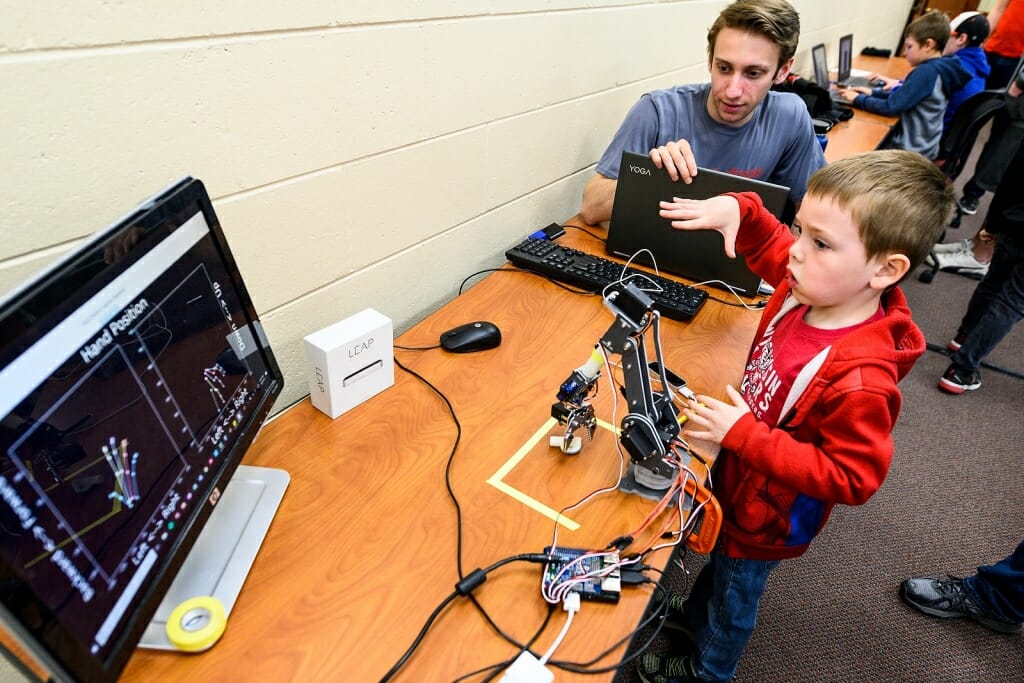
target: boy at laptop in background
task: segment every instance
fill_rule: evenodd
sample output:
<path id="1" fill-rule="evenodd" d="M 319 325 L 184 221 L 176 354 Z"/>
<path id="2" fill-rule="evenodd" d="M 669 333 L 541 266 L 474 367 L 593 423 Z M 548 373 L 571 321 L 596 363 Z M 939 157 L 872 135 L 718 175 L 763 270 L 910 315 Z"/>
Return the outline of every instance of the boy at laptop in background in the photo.
<path id="1" fill-rule="evenodd" d="M 785 80 L 791 70 L 799 38 L 799 14 L 786 0 L 737 0 L 724 8 L 707 33 L 708 66 L 711 73 L 711 83 L 685 85 L 647 93 L 632 107 L 597 165 L 596 173 L 584 189 L 580 213 L 588 224 L 595 225 L 610 219 L 623 150 L 650 156 L 656 166 L 665 170 L 673 180 L 688 182 L 697 172 L 697 159 L 705 167 L 789 187 L 792 203 L 799 204 L 811 174 L 826 163 L 805 104 L 796 94 L 770 91 L 771 86 Z"/>
<path id="2" fill-rule="evenodd" d="M 855 106 L 871 112 L 890 116 L 899 115 L 900 121 L 884 144 L 885 148 L 915 151 L 930 159 L 937 158 L 943 130 L 946 107 L 951 96 L 970 81 L 970 75 L 957 58 L 942 56 L 951 31 L 949 20 L 940 10 L 933 10 L 912 22 L 906 29 L 904 44 L 904 57 L 913 68 L 900 87 L 888 90 L 884 86 L 873 88 L 860 87 L 839 89 L 840 96 Z"/>
<path id="3" fill-rule="evenodd" d="M 711 199 L 662 202 L 662 214 L 679 230 L 715 229 L 723 234 L 727 254 L 742 253 L 752 269 L 776 288 L 760 319 L 739 391 L 727 385 L 725 401 L 701 394 L 686 409 L 683 436 L 721 445 L 714 467 L 714 494 L 723 508 L 723 523 L 718 542 L 684 602 L 672 595 L 668 620 L 693 639 L 685 657 L 643 656 L 637 671 L 645 682 L 730 681 L 754 629 L 759 601 L 771 572 L 781 560 L 803 555 L 836 504 L 861 505 L 881 486 L 893 454 L 892 430 L 902 402 L 897 385 L 925 350 L 925 337 L 913 321 L 898 282 L 922 262 L 952 214 L 955 198 L 941 171 L 918 154 L 893 149 L 858 155 L 832 163 L 812 176 L 792 231 L 769 213 L 752 193 L 727 194 Z"/>

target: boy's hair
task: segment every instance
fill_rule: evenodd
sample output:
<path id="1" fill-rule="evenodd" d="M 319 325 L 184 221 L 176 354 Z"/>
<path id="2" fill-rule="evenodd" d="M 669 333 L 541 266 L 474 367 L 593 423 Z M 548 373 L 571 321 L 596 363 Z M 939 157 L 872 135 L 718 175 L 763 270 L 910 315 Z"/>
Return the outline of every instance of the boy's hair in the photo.
<path id="1" fill-rule="evenodd" d="M 824 199 L 833 199 L 841 209 L 849 211 L 865 247 L 868 258 L 895 252 L 906 255 L 910 261 L 910 273 L 925 260 L 930 250 L 940 239 L 954 209 L 955 197 L 952 186 L 934 164 L 918 153 L 904 150 L 883 150 L 854 155 L 832 163 L 814 173 L 808 183 L 807 194 Z"/>
<path id="2" fill-rule="evenodd" d="M 800 22 L 798 12 L 785 0 L 737 0 L 724 8 L 710 28 L 707 37 L 707 49 L 709 58 L 713 58 L 716 39 L 722 28 L 730 28 L 761 35 L 777 44 L 781 50 L 777 68 L 781 68 L 786 62 L 794 56 L 799 42 Z"/>
<path id="3" fill-rule="evenodd" d="M 942 52 L 951 34 L 950 22 L 946 15 L 940 10 L 932 10 L 909 24 L 904 35 L 911 37 L 920 45 L 924 45 L 925 41 L 929 39 L 933 40 L 937 51 Z"/>

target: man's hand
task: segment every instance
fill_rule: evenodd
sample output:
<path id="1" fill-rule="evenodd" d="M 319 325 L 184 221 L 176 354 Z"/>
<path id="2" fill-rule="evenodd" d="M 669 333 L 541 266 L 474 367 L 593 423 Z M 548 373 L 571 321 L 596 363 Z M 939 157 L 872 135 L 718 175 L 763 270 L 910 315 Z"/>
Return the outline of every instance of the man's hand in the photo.
<path id="1" fill-rule="evenodd" d="M 657 168 L 666 170 L 673 181 L 682 180 L 688 184 L 697 173 L 697 165 L 689 144 L 685 139 L 681 139 L 653 149 L 649 153 L 650 158 Z"/>
<path id="2" fill-rule="evenodd" d="M 685 230 L 717 230 L 723 235 L 725 254 L 731 258 L 736 257 L 735 244 L 740 222 L 739 204 L 735 198 L 727 195 L 722 195 L 706 200 L 696 200 L 675 198 L 672 202 L 660 201 L 660 217 L 669 219 L 673 228 Z"/>
<path id="3" fill-rule="evenodd" d="M 707 396 L 696 396 L 696 400 L 690 402 L 689 406 L 683 409 L 683 413 L 687 418 L 686 427 L 681 433 L 686 437 L 721 444 L 725 436 L 742 416 L 750 411 L 747 404 L 737 390 L 728 384 L 726 389 L 730 404 Z"/>

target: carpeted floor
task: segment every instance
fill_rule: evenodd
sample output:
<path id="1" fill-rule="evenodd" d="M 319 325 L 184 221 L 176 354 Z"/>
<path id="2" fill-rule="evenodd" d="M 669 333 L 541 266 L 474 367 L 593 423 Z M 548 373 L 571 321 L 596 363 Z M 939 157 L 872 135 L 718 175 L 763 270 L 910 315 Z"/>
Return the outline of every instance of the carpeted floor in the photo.
<path id="1" fill-rule="evenodd" d="M 936 382 L 949 363 L 944 355 L 928 351 L 901 385 L 905 404 L 894 433 L 897 454 L 882 489 L 863 507 L 839 507 L 805 556 L 782 563 L 773 574 L 761 606 L 758 626 L 737 671 L 739 683 L 888 681 L 942 683 L 1024 681 L 1024 632 L 1002 636 L 969 621 L 928 618 L 903 604 L 896 593 L 901 580 L 914 575 L 966 575 L 1009 554 L 1024 537 L 1024 379 L 982 369 L 982 389 L 955 397 L 938 391 Z M 930 285 L 913 278 L 903 284 L 915 317 L 930 342 L 943 346 L 952 337 L 976 281 L 940 272 Z M 986 360 L 1024 374 L 1024 325 L 1019 325 Z M 987 195 L 977 216 L 966 218 L 962 227 L 948 232 L 947 242 L 974 235 L 991 195 Z M 632 683 L 639 679 L 632 665 L 625 665 L 615 683 Z M 685 579 L 677 569 L 665 578 L 668 586 L 683 587 Z M 704 558 L 690 556 L 688 562 L 694 577 Z M 666 652 L 670 643 L 661 636 L 651 651 Z M 969 177 L 973 162 L 958 180 L 958 188 Z"/>

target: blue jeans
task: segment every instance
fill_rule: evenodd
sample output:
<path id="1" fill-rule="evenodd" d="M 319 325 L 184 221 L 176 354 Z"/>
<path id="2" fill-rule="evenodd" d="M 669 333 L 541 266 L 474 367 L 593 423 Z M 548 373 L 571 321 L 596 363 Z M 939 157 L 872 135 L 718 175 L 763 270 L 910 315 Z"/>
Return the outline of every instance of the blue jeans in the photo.
<path id="1" fill-rule="evenodd" d="M 958 368 L 968 371 L 977 370 L 983 360 L 1024 316 L 1024 239 L 1005 236 L 1000 234 L 997 238 L 995 250 L 987 273 L 975 288 L 957 333 L 965 335 L 961 348 L 952 355 L 952 361 Z"/>
<path id="2" fill-rule="evenodd" d="M 728 681 L 732 679 L 740 659 L 754 631 L 760 597 L 764 591 L 770 572 L 779 564 L 778 560 L 773 561 L 734 559 L 714 550 L 696 579 L 684 607 L 683 621 L 693 629 L 695 644 L 694 660 L 697 675 L 705 681 Z"/>
<path id="3" fill-rule="evenodd" d="M 1024 542 L 1022 542 L 1011 555 L 993 565 L 979 567 L 977 575 L 964 578 L 963 584 L 967 591 L 982 608 L 1011 622 L 1024 623 Z"/>

